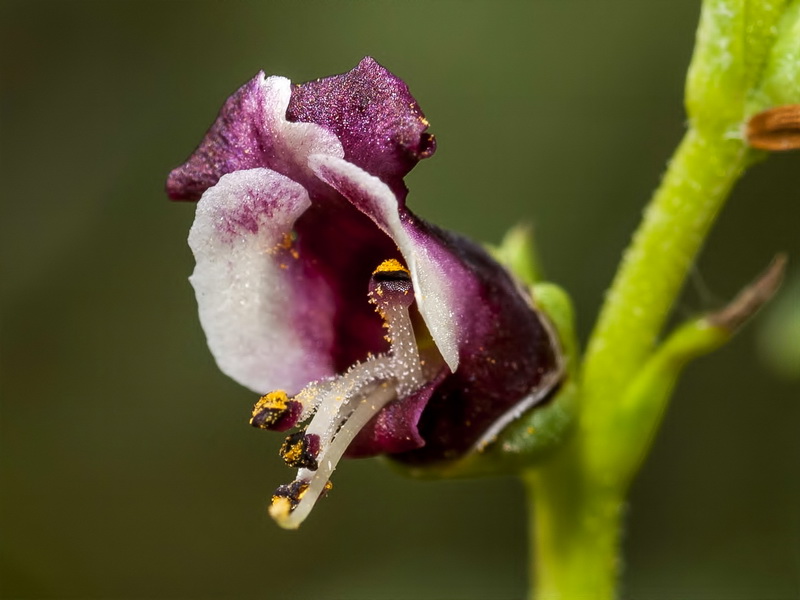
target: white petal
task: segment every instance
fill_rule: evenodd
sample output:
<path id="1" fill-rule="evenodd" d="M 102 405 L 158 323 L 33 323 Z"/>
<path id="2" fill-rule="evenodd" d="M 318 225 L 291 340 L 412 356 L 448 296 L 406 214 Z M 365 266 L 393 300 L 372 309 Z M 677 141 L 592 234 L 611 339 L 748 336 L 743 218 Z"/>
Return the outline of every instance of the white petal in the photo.
<path id="1" fill-rule="evenodd" d="M 189 243 L 197 263 L 190 280 L 196 292 L 201 322 L 211 350 L 221 370 L 240 383 L 259 393 L 279 388 L 294 394 L 310 381 L 333 374 L 329 356 L 333 338 L 331 326 L 333 307 L 328 288 L 312 274 L 287 244 L 295 221 L 310 205 L 308 194 L 301 185 L 271 170 L 260 168 L 235 172 L 222 177 L 216 185 L 206 191 L 198 203 L 196 217 L 189 235 Z M 307 310 L 313 301 L 314 311 Z"/>

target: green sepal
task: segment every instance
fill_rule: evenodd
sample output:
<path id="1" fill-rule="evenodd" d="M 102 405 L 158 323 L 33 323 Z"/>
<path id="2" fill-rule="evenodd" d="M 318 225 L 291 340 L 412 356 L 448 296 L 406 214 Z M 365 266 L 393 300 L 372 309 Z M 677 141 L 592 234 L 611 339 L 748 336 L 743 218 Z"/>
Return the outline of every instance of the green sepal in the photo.
<path id="1" fill-rule="evenodd" d="M 533 229 L 530 224 L 518 224 L 508 231 L 498 246 L 486 246 L 492 257 L 505 267 L 525 285 L 532 286 L 541 281 L 543 275 L 534 238 Z"/>

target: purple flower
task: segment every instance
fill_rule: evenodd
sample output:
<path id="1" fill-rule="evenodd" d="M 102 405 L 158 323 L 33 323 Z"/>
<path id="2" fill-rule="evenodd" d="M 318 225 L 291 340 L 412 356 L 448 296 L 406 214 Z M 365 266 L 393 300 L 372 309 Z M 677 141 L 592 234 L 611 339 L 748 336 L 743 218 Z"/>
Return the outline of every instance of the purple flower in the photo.
<path id="1" fill-rule="evenodd" d="M 547 396 L 560 381 L 563 369 L 555 337 L 520 285 L 477 244 L 422 221 L 406 208 L 403 177 L 421 159 L 433 154 L 435 146 L 428 123 L 404 83 L 368 57 L 348 73 L 299 85 L 260 73 L 231 97 L 193 155 L 170 174 L 166 189 L 172 199 L 198 200 L 196 217 L 188 238 L 197 263 L 190 280 L 196 291 L 201 322 L 219 367 L 236 381 L 263 395 L 253 410 L 252 425 L 282 432 L 310 419 L 309 425 L 288 436 L 280 452 L 288 465 L 300 468 L 294 483 L 277 489 L 269 512 L 285 527 L 297 527 L 330 484 L 328 479 L 342 455 L 369 456 L 384 453 L 413 466 L 455 460 L 488 444 L 507 423 Z"/>

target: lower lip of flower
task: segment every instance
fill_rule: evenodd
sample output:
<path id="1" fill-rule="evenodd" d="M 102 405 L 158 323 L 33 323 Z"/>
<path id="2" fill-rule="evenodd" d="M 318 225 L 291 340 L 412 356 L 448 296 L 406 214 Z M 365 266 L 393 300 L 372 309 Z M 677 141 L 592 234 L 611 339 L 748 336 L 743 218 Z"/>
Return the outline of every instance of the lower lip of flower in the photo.
<path id="1" fill-rule="evenodd" d="M 349 368 L 344 374 L 325 380 L 310 383 L 291 399 L 281 390 L 273 391 L 261 398 L 254 408 L 251 424 L 260 428 L 283 431 L 312 417 L 307 427 L 286 437 L 280 453 L 287 465 L 299 468 L 294 482 L 278 488 L 273 496 L 269 512 L 278 524 L 287 529 L 297 528 L 310 512 L 318 498 L 330 488 L 329 478 L 349 445 L 366 424 L 382 409 L 393 400 L 407 397 L 425 384 L 430 371 L 421 359 L 409 311 L 414 301 L 414 292 L 409 272 L 398 260 L 390 259 L 380 264 L 372 275 L 369 287 L 369 299 L 383 319 L 390 345 L 389 352 L 371 356 Z"/>

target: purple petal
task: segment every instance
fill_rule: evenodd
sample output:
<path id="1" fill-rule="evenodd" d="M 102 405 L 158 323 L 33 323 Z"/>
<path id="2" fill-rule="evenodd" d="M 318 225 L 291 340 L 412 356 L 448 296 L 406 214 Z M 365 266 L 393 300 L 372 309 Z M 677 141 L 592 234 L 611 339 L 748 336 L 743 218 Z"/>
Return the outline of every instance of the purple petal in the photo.
<path id="1" fill-rule="evenodd" d="M 418 423 L 419 432 L 427 442 L 423 448 L 395 456 L 398 460 L 415 464 L 457 458 L 488 443 L 510 422 L 532 406 L 548 400 L 563 378 L 564 368 L 558 343 L 552 327 L 531 305 L 531 299 L 506 272 L 480 246 L 456 234 L 439 229 L 420 221 L 418 235 L 433 237 L 456 258 L 462 269 L 461 279 L 472 278 L 475 293 L 460 298 L 463 306 L 455 309 L 460 335 L 460 362 L 458 371 L 443 381 L 429 401 Z"/>
<path id="2" fill-rule="evenodd" d="M 418 427 L 421 416 L 431 397 L 449 373 L 448 368 L 443 368 L 435 378 L 410 396 L 394 401 L 382 409 L 361 431 L 348 448 L 345 456 L 349 458 L 357 458 L 373 456 L 384 453 L 393 454 L 408 452 L 423 447 L 426 442 L 420 434 Z"/>
<path id="3" fill-rule="evenodd" d="M 265 169 L 252 169 L 224 175 L 215 186 L 206 191 L 198 203 L 196 216 L 188 241 L 198 263 L 190 280 L 196 291 L 200 317 L 211 350 L 221 370 L 240 383 L 259 393 L 277 389 L 295 393 L 310 381 L 334 374 L 332 359 L 334 302 L 328 285 L 300 256 L 289 235 L 297 219 L 310 205 L 308 194 L 301 185 L 278 173 Z"/>
<path id="4" fill-rule="evenodd" d="M 344 148 L 344 158 L 387 183 L 402 201 L 405 197 L 406 189 L 402 179 L 420 159 L 431 156 L 435 150 L 435 142 L 432 135 L 425 133 L 428 123 L 406 84 L 371 58 L 367 56 L 352 70 L 344 74 L 325 78 L 299 85 L 294 88 L 286 116 L 291 121 L 316 123 L 329 129 L 339 138 Z"/>
<path id="5" fill-rule="evenodd" d="M 543 401 L 560 380 L 563 370 L 555 337 L 550 327 L 532 306 L 531 300 L 506 271 L 481 248 L 465 238 L 429 225 L 398 204 L 390 189 L 378 179 L 349 163 L 336 157 L 313 155 L 310 164 L 315 173 L 349 200 L 392 238 L 400 250 L 411 273 L 418 308 L 440 353 L 452 372 L 433 393 L 419 420 L 419 432 L 426 443 L 424 447 L 401 455 L 404 460 L 415 462 L 454 458 L 487 441 L 487 437 L 498 433 L 495 424 L 505 424 L 516 416 L 521 409 Z M 374 445 L 373 452 L 386 451 Z M 397 416 L 408 414 L 398 410 Z"/>
<path id="6" fill-rule="evenodd" d="M 312 123 L 292 123 L 286 120 L 286 110 L 292 94 L 290 80 L 280 77 L 266 77 L 262 71 L 226 101 L 217 118 L 199 146 L 186 163 L 171 172 L 167 182 L 167 191 L 170 198 L 178 200 L 197 200 L 205 190 L 216 184 L 222 175 L 240 170 L 264 167 L 278 172 L 308 186 L 314 181 L 307 168 L 307 155 L 319 153 L 343 156 L 343 150 L 338 140 L 330 131 Z"/>

